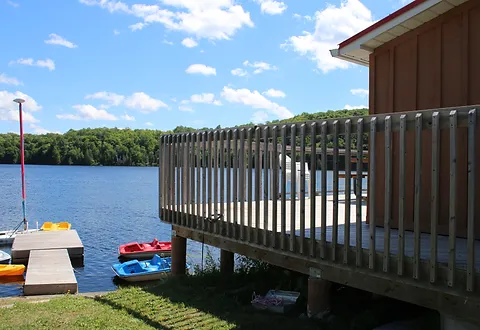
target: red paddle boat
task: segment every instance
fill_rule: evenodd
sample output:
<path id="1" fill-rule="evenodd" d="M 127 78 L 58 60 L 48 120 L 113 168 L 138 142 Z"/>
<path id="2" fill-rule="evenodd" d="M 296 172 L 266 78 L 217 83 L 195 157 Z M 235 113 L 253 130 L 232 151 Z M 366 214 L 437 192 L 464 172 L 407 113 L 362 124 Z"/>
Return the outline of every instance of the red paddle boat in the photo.
<path id="1" fill-rule="evenodd" d="M 156 238 L 151 242 L 147 242 L 143 243 L 133 242 L 121 245 L 120 245 L 119 249 L 119 253 L 120 257 L 130 259 L 151 259 L 156 254 L 162 257 L 167 257 L 171 256 L 171 242 L 159 242 Z"/>

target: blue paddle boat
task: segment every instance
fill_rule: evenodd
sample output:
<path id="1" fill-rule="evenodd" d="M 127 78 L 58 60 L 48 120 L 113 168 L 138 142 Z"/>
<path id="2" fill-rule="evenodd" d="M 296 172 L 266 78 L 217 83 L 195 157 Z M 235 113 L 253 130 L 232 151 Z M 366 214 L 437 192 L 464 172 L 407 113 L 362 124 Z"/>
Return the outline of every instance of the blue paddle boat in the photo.
<path id="1" fill-rule="evenodd" d="M 112 269 L 118 277 L 126 281 L 135 282 L 157 280 L 165 276 L 171 272 L 171 257 L 166 257 L 162 258 L 156 254 L 155 254 L 151 260 L 141 261 L 135 259 L 119 264 L 112 265 Z M 189 270 L 190 265 L 185 265 Z"/>

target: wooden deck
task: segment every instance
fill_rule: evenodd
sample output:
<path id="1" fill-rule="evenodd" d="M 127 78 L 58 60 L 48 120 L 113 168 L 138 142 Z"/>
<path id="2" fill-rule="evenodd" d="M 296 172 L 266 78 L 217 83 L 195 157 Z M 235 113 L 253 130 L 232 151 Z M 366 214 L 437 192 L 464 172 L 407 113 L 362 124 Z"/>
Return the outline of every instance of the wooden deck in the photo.
<path id="1" fill-rule="evenodd" d="M 338 195 L 338 231 L 336 243 L 340 245 L 345 245 L 345 220 L 350 218 L 350 233 L 349 246 L 356 247 L 356 213 L 357 209 L 355 195 L 350 196 L 350 216 L 346 215 L 346 195 Z M 277 210 L 276 233 L 280 233 L 282 228 L 281 215 L 281 201 L 261 200 L 259 204 L 259 228 L 263 230 L 268 227 L 268 231 L 272 231 L 273 225 L 272 210 L 275 203 Z M 301 225 L 300 202 L 298 198 L 295 202 L 295 217 L 293 217 L 291 200 L 286 201 L 285 231 L 289 236 L 292 226 L 292 219 L 296 219 L 294 225 L 296 236 L 300 236 Z M 437 263 L 447 265 L 449 256 L 449 240 L 448 236 L 437 235 L 438 239 L 437 254 Z M 465 269 L 467 265 L 467 240 L 462 238 L 456 238 L 456 259 L 457 267 Z M 326 231 L 327 242 L 333 242 L 333 221 L 334 211 L 333 196 L 327 196 Z M 361 240 L 363 249 L 369 249 L 370 227 L 366 222 L 366 203 L 362 201 L 361 208 Z M 322 196 L 315 196 L 315 236 L 318 240 L 321 236 Z M 430 245 L 431 235 L 421 233 L 420 238 L 420 260 L 426 261 L 430 260 Z M 248 202 L 237 202 L 237 210 L 236 223 L 248 225 Z M 414 257 L 414 232 L 406 231 L 404 236 L 405 242 L 405 248 L 404 255 L 408 257 Z M 312 226 L 310 221 L 312 199 L 305 198 L 305 237 L 309 238 Z M 385 230 L 381 227 L 377 227 L 375 231 L 375 248 L 377 252 L 384 252 Z M 223 204 L 224 214 L 218 221 L 227 222 L 227 213 L 230 212 L 230 222 L 235 224 L 235 203 Z M 390 255 L 397 255 L 399 251 L 398 246 L 398 230 L 390 229 Z M 480 241 L 476 240 L 475 245 L 475 269 L 480 272 Z M 254 200 L 252 206 L 251 228 L 256 228 L 256 209 Z M 195 216 L 199 206 L 201 216 L 203 213 L 203 204 L 198 205 L 194 204 Z M 265 222 L 265 205 L 267 205 L 268 218 Z M 204 211 L 208 212 L 208 205 Z M 220 210 L 219 204 L 216 211 Z"/>
<path id="2" fill-rule="evenodd" d="M 27 270 L 24 288 L 24 295 L 47 295 L 51 294 L 76 293 L 78 289 L 77 282 L 67 249 L 52 249 L 48 250 L 31 250 Z"/>
<path id="3" fill-rule="evenodd" d="M 72 263 L 79 266 L 83 266 L 84 256 L 84 247 L 76 230 L 67 230 L 63 231 L 41 231 L 24 235 L 20 235 L 16 237 L 13 243 L 11 251 L 12 259 L 12 263 L 17 263 L 28 264 L 31 251 L 40 250 L 66 249 Z"/>

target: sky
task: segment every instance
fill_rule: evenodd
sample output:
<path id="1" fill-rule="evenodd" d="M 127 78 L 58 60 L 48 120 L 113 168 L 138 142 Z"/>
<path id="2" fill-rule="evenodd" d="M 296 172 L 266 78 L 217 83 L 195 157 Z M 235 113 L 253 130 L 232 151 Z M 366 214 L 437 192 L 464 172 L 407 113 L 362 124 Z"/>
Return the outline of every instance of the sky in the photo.
<path id="1" fill-rule="evenodd" d="M 38 134 L 52 132 L 63 133 L 69 130 L 90 127 L 144 128 L 169 130 L 181 125 L 193 127 L 229 127 L 250 122 L 261 123 L 271 120 L 288 118 L 298 114 L 340 109 L 364 108 L 368 106 L 368 68 L 331 57 L 329 50 L 337 48 L 339 43 L 403 6 L 407 0 L 282 0 L 0 0 L 0 38 L 2 45 L 0 56 L 0 132 L 19 132 L 18 105 L 12 100 L 19 97 L 25 99 L 23 115 L 24 132 Z"/>

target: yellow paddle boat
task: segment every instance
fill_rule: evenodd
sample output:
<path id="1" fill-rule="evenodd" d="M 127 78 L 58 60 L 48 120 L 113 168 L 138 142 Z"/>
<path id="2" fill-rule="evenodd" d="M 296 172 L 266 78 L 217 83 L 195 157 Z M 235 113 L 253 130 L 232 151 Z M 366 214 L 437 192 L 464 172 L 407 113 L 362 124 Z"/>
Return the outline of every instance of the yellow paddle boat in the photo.
<path id="1" fill-rule="evenodd" d="M 25 270 L 25 266 L 23 265 L 0 265 L 0 276 L 18 276 L 23 274 Z"/>
<path id="2" fill-rule="evenodd" d="M 64 230 L 68 230 L 71 228 L 71 224 L 68 222 L 62 222 L 56 223 L 50 222 L 46 222 L 42 225 L 41 230 L 46 231 L 53 231 Z"/>

